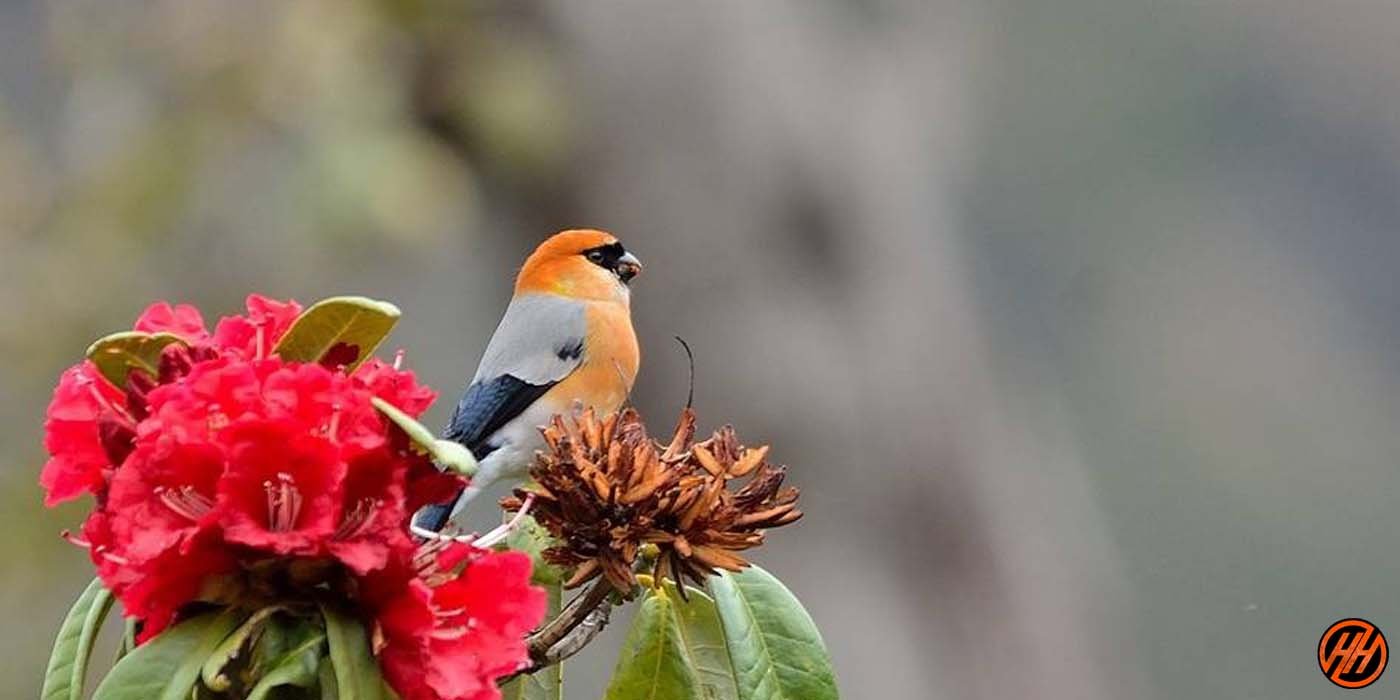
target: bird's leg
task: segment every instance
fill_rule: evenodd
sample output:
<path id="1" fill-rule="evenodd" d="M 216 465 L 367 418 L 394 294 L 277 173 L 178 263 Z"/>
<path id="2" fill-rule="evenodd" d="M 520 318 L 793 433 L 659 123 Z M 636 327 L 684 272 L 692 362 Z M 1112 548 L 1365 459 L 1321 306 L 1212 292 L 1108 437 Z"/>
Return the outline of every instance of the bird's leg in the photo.
<path id="1" fill-rule="evenodd" d="M 474 533 L 462 535 L 448 534 L 428 529 L 414 524 L 410 524 L 410 532 L 414 535 L 428 541 L 447 541 L 463 543 L 472 543 L 477 539 L 478 535 Z"/>
<path id="2" fill-rule="evenodd" d="M 509 521 L 495 528 L 484 535 L 474 533 L 462 535 L 456 535 L 433 531 L 416 525 L 410 525 L 410 530 L 413 534 L 426 540 L 435 541 L 447 541 L 470 544 L 481 549 L 488 549 L 505 540 L 519 525 L 527 515 L 533 504 L 535 496 L 529 493 L 524 500 L 520 509 Z"/>
<path id="3" fill-rule="evenodd" d="M 472 543 L 475 547 L 486 549 L 506 539 L 520 524 L 527 515 L 534 502 L 535 495 L 529 492 L 524 499 L 520 509 L 510 521 L 494 529 L 477 539 Z"/>

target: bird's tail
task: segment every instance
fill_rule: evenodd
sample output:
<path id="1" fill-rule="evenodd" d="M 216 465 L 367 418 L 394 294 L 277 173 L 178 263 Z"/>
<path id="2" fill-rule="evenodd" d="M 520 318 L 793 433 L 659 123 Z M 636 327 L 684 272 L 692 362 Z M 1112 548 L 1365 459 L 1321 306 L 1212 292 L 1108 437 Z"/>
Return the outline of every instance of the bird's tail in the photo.
<path id="1" fill-rule="evenodd" d="M 485 485 L 474 481 L 464 488 L 452 502 L 440 504 L 431 504 L 420 509 L 415 513 L 412 523 L 412 530 L 418 531 L 440 532 L 460 515 L 471 501 L 481 493 Z"/>

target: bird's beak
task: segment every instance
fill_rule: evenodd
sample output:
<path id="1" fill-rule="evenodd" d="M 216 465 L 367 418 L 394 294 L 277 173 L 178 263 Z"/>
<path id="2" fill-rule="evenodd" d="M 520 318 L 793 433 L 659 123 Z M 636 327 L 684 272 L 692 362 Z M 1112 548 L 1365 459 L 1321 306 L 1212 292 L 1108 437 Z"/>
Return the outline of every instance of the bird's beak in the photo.
<path id="1" fill-rule="evenodd" d="M 622 282 L 627 283 L 641 272 L 642 266 L 639 260 L 628 251 L 616 260 L 616 273 Z"/>

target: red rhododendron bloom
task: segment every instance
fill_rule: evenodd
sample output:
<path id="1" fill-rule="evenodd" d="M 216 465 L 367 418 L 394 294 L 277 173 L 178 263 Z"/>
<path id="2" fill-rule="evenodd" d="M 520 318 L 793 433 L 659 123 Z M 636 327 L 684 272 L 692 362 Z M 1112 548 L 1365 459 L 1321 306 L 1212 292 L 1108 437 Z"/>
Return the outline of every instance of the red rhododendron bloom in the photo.
<path id="1" fill-rule="evenodd" d="M 347 470 L 334 445 L 328 441 L 298 432 L 286 423 L 266 420 L 250 420 L 236 424 L 225 431 L 228 455 L 228 470 L 219 485 L 217 516 L 228 541 L 283 554 L 317 555 L 323 551 L 322 544 L 336 529 L 340 492 Z"/>
<path id="2" fill-rule="evenodd" d="M 179 546 L 198 531 L 211 525 L 215 489 L 224 469 L 224 452 L 218 445 L 206 442 L 183 442 L 163 436 L 155 436 L 139 444 L 126 464 L 113 477 L 106 510 L 110 515 L 111 545 L 125 559 L 135 564 L 143 564 Z"/>
<path id="3" fill-rule="evenodd" d="M 543 591 L 529 585 L 530 559 L 521 552 L 485 553 L 473 550 L 462 573 L 434 585 L 416 580 L 402 593 L 385 604 L 376 618 L 384 643 L 380 656 L 385 675 L 404 700 L 497 700 L 501 696 L 493 680 L 517 670 L 528 657 L 523 637 L 542 617 L 546 603 Z"/>
<path id="4" fill-rule="evenodd" d="M 423 413 L 436 394 L 398 366 L 370 357 L 353 372 L 344 371 L 356 359 L 331 353 L 320 363 L 286 362 L 273 349 L 301 311 L 301 305 L 251 295 L 244 316 L 223 317 L 210 335 L 197 308 L 160 302 L 145 309 L 136 323 L 137 332 L 176 334 L 182 341 L 164 346 L 154 369 L 128 369 L 124 390 L 113 385 L 88 361 L 68 369 L 59 380 L 45 422 L 45 445 L 50 456 L 40 478 L 50 505 L 90 492 L 97 506 L 73 541 L 87 547 L 103 584 L 119 598 L 127 615 L 141 620 L 142 641 L 175 622 L 192 601 L 258 607 L 301 596 L 308 601 L 332 591 L 344 592 L 381 631 L 380 665 L 404 699 L 497 698 L 495 680 L 514 671 L 527 657 L 522 636 L 543 617 L 544 593 L 529 584 L 530 560 L 522 554 L 488 552 L 466 544 L 424 552 L 408 533 L 409 517 L 419 506 L 452 498 L 461 479 L 438 471 L 370 403 L 377 396 L 413 417 Z"/>
<path id="5" fill-rule="evenodd" d="M 405 507 L 405 485 L 408 470 L 386 450 L 363 452 L 349 462 L 343 490 L 339 521 L 334 534 L 327 543 L 327 548 L 336 558 L 358 574 L 364 574 L 386 567 L 395 551 L 413 550 L 414 546 L 403 526 L 411 511 Z"/>

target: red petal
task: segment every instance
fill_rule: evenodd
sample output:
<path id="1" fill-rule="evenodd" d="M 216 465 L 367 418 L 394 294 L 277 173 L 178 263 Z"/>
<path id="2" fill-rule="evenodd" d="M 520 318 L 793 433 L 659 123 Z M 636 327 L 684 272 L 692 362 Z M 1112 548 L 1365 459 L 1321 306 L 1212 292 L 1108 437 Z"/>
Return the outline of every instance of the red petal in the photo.
<path id="1" fill-rule="evenodd" d="M 346 466 L 340 459 L 336 447 L 326 440 L 300 433 L 284 422 L 251 420 L 227 428 L 229 463 L 227 474 L 219 483 L 218 504 L 221 524 L 229 541 L 284 554 L 314 555 L 322 551 L 324 541 L 335 532 Z M 278 484 L 285 474 L 301 500 L 285 530 L 274 529 L 274 514 L 270 513 L 266 484 Z"/>
<path id="2" fill-rule="evenodd" d="M 196 307 L 186 304 L 173 306 L 164 300 L 152 304 L 145 309 L 134 324 L 134 330 L 149 333 L 168 332 L 179 336 L 190 342 L 197 342 L 206 339 L 208 335 L 202 316 Z"/>

